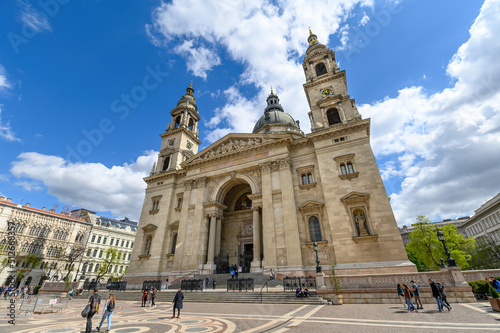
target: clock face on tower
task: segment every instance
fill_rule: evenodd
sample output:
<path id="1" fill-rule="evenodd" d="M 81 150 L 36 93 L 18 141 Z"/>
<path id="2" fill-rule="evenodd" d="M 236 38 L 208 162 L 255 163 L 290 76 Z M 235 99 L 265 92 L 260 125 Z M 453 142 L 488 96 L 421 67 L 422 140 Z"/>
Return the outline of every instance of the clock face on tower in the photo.
<path id="1" fill-rule="evenodd" d="M 329 88 L 324 89 L 321 93 L 322 97 L 325 97 L 333 94 L 333 90 Z"/>
<path id="2" fill-rule="evenodd" d="M 191 150 L 192 146 L 192 143 L 188 141 L 186 145 L 187 149 Z"/>
<path id="3" fill-rule="evenodd" d="M 175 141 L 175 139 L 170 139 L 168 142 L 168 146 L 173 146 Z"/>

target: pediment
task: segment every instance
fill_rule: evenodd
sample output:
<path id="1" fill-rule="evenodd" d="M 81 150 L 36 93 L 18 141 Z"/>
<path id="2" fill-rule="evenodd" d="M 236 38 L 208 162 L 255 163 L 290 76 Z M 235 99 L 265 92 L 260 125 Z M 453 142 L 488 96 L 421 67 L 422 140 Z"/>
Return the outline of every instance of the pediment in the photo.
<path id="1" fill-rule="evenodd" d="M 150 224 L 148 224 L 141 228 L 145 231 L 143 232 L 153 232 L 157 230 L 158 226 L 154 224 L 148 223 Z"/>
<path id="2" fill-rule="evenodd" d="M 366 193 L 358 192 L 353 191 L 340 199 L 342 201 L 346 203 L 361 202 L 365 202 L 369 200 L 370 195 Z"/>
<path id="3" fill-rule="evenodd" d="M 183 163 L 183 165 L 214 159 L 256 148 L 281 141 L 290 137 L 288 134 L 273 134 L 269 135 L 255 134 L 239 134 L 235 133 L 233 134 L 229 134 L 214 143 Z"/>
<path id="4" fill-rule="evenodd" d="M 316 209 L 320 208 L 324 206 L 324 204 L 319 202 L 313 201 L 310 200 L 299 206 L 298 208 L 303 211 L 305 210 L 312 209 Z"/>

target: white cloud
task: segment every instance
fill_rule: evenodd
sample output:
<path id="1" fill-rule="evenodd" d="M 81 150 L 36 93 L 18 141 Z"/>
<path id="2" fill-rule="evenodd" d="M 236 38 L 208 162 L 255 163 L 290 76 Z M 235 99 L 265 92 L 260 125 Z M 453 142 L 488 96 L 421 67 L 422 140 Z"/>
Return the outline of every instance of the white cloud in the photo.
<path id="1" fill-rule="evenodd" d="M 144 192 L 146 185 L 142 178 L 148 175 L 151 168 L 157 157 L 157 152 L 150 151 L 139 157 L 135 161 L 118 166 L 107 167 L 99 163 L 69 163 L 60 157 L 30 152 L 20 154 L 10 170 L 12 174 L 21 179 L 15 184 L 22 186 L 28 191 L 46 189 L 48 193 L 55 196 L 60 202 L 99 211 L 110 211 L 115 215 L 119 217 L 127 216 L 133 219 L 138 220 L 144 198 Z"/>
<path id="2" fill-rule="evenodd" d="M 39 33 L 45 30 L 52 31 L 52 27 L 48 21 L 46 15 L 41 14 L 30 4 L 26 2 L 21 3 L 22 7 L 20 17 L 21 22 L 35 31 Z"/>
<path id="3" fill-rule="evenodd" d="M 0 92 L 3 90 L 11 87 L 11 85 L 7 78 L 7 74 L 5 69 L 1 64 L 0 67 Z"/>
<path id="4" fill-rule="evenodd" d="M 155 45 L 166 45 L 179 39 L 184 40 L 182 46 L 188 50 L 184 55 L 189 70 L 194 72 L 193 54 L 207 54 L 212 61 L 200 61 L 201 75 L 206 75 L 217 61 L 215 50 L 224 49 L 232 60 L 244 65 L 244 71 L 240 76 L 240 82 L 227 88 L 225 94 L 229 94 L 227 104 L 216 111 L 216 115 L 208 122 L 214 127 L 208 137 L 210 143 L 230 132 L 251 131 L 255 122 L 262 114 L 266 105 L 265 101 L 271 85 L 276 88 L 284 109 L 303 124 L 310 123 L 306 112 L 309 108 L 302 87 L 304 76 L 300 59 L 307 48 L 308 27 L 313 23 L 312 29 L 322 43 L 328 43 L 329 35 L 337 30 L 341 22 L 357 4 L 371 6 L 373 1 L 363 0 L 347 0 L 306 2 L 302 0 L 270 3 L 265 1 L 223 0 L 216 2 L 196 0 L 175 0 L 168 4 L 162 3 L 153 13 L 153 23 L 145 29 L 153 36 L 152 41 Z M 259 90 L 253 97 L 230 98 L 241 94 L 240 89 L 246 85 L 255 86 Z"/>
<path id="5" fill-rule="evenodd" d="M 12 130 L 9 122 L 6 122 L 2 120 L 2 105 L 0 105 L 0 138 L 12 142 L 17 141 L 21 141 Z"/>
<path id="6" fill-rule="evenodd" d="M 175 47 L 174 50 L 177 53 L 183 56 L 187 59 L 187 69 L 194 75 L 206 79 L 207 75 L 207 72 L 211 70 L 215 66 L 219 65 L 221 61 L 219 57 L 212 51 L 202 46 L 194 47 L 194 40 L 188 40 L 183 43 Z"/>
<path id="7" fill-rule="evenodd" d="M 399 224 L 410 224 L 418 214 L 426 214 L 432 219 L 439 217 L 452 218 L 471 213 L 487 200 L 500 191 L 500 155 L 497 150 L 500 145 L 500 66 L 495 55 L 500 54 L 500 42 L 493 33 L 500 30 L 500 23 L 497 18 L 500 11 L 500 1 L 486 1 L 470 31 L 470 39 L 460 47 L 448 66 L 447 72 L 454 80 L 453 86 L 431 95 L 427 94 L 423 87 L 402 88 L 396 98 L 389 98 L 371 105 L 363 105 L 358 108 L 363 116 L 372 118 L 372 146 L 378 158 L 390 158 L 381 168 L 385 180 L 395 176 L 404 178 L 401 192 L 391 194 L 391 201 Z"/>
<path id="8" fill-rule="evenodd" d="M 370 19 L 366 14 L 365 12 L 359 23 L 360 26 L 364 26 L 368 23 Z"/>

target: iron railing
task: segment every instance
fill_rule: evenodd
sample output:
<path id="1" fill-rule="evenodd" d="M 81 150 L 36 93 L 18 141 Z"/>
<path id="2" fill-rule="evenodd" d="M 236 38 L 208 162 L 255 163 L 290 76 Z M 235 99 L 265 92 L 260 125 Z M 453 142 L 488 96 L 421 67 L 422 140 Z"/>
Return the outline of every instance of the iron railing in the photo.
<path id="1" fill-rule="evenodd" d="M 145 280 L 144 282 L 143 280 L 143 285 L 142 290 L 148 289 L 151 287 L 155 287 L 157 290 L 161 290 L 161 285 L 162 281 L 160 280 Z"/>
<path id="2" fill-rule="evenodd" d="M 85 281 L 82 289 L 88 291 L 96 289 L 100 290 L 104 288 L 105 288 L 106 284 L 102 284 L 102 283 L 95 281 L 91 282 L 89 281 Z"/>
<path id="3" fill-rule="evenodd" d="M 106 287 L 106 289 L 110 290 L 124 291 L 126 290 L 127 282 L 128 281 L 113 281 L 109 283 L 108 283 Z"/>
<path id="4" fill-rule="evenodd" d="M 315 277 L 311 276 L 309 277 L 283 277 L 283 283 L 284 291 L 290 290 L 294 290 L 298 287 L 304 288 L 306 286 L 310 289 L 316 289 L 316 281 Z"/>
<path id="5" fill-rule="evenodd" d="M 268 282 L 264 282 L 266 283 L 261 287 L 260 292 L 260 303 L 262 303 L 262 298 L 263 288 L 266 287 L 267 291 L 267 293 L 269 293 L 268 288 Z"/>
<path id="6" fill-rule="evenodd" d="M 181 289 L 184 291 L 203 291 L 203 280 L 199 279 L 190 279 L 186 280 L 183 280 L 181 283 Z"/>
<path id="7" fill-rule="evenodd" d="M 245 278 L 241 279 L 228 279 L 227 282 L 227 291 L 239 291 L 239 292 L 243 291 L 247 292 L 248 291 L 254 291 L 254 280 L 250 278 Z"/>

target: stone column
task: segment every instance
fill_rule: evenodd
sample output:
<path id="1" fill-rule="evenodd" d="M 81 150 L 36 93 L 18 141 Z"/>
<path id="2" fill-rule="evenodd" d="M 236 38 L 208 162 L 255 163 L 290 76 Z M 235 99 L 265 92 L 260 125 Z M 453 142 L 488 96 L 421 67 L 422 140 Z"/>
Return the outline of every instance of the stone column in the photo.
<path id="1" fill-rule="evenodd" d="M 276 240 L 274 227 L 274 211 L 272 193 L 271 166 L 271 162 L 269 162 L 261 165 L 262 183 L 262 234 L 263 250 L 265 265 L 268 268 L 276 268 L 277 263 L 276 252 L 276 245 L 275 247 Z"/>
<path id="2" fill-rule="evenodd" d="M 287 260 L 287 266 L 300 266 L 296 268 L 302 268 L 302 260 L 298 225 L 297 210 L 295 199 L 291 169 L 292 163 L 290 158 L 286 158 L 278 161 L 280 169 L 280 182 L 282 194 L 284 228 Z"/>
<path id="3" fill-rule="evenodd" d="M 221 217 L 217 217 L 216 227 L 216 231 L 215 238 L 216 236 L 215 245 L 215 256 L 217 256 L 220 254 L 221 242 L 221 231 L 222 233 L 221 226 Z"/>
<path id="4" fill-rule="evenodd" d="M 207 265 L 214 265 L 215 244 L 216 236 L 215 238 L 216 228 L 216 222 L 217 218 L 215 214 L 210 215 L 210 228 L 209 237 L 208 250 L 207 261 Z"/>
<path id="5" fill-rule="evenodd" d="M 261 272 L 261 253 L 260 249 L 261 245 L 260 234 L 260 207 L 256 206 L 252 207 L 253 213 L 253 260 L 251 266 L 251 272 Z"/>

